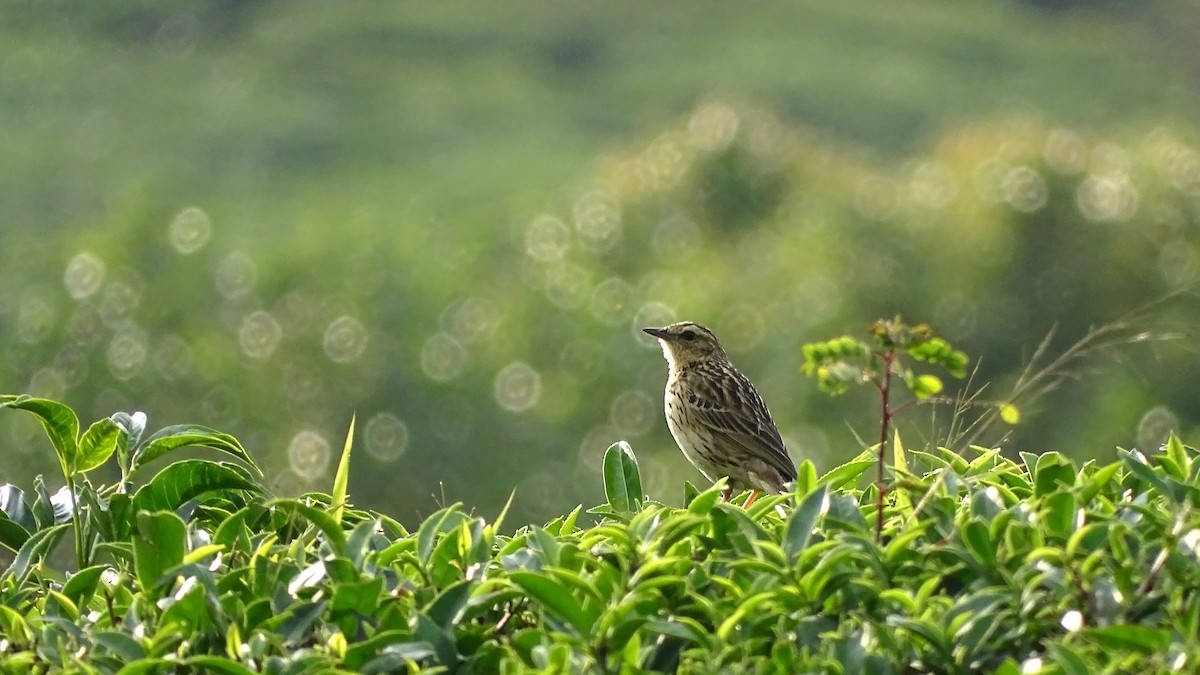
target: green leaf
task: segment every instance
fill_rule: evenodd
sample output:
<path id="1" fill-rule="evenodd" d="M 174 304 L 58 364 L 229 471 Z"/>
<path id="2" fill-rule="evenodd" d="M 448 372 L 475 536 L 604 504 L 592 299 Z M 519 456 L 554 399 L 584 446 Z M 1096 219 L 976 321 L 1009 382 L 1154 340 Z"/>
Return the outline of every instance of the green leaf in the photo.
<path id="1" fill-rule="evenodd" d="M 356 416 L 352 415 L 343 450 L 335 475 L 331 497 L 331 516 L 340 526 L 344 509 L 348 502 L 349 463 L 353 442 Z"/>
<path id="2" fill-rule="evenodd" d="M 633 452 L 628 443 L 621 441 L 610 446 L 605 453 L 603 460 L 603 473 L 605 494 L 609 504 L 615 511 L 625 513 L 635 512 L 644 498 L 638 464 Z"/>
<path id="3" fill-rule="evenodd" d="M 424 613 L 435 623 L 444 628 L 448 629 L 457 624 L 466 606 L 472 590 L 473 582 L 469 580 L 462 580 L 448 587 L 424 609 Z"/>
<path id="4" fill-rule="evenodd" d="M 798 467 L 797 472 L 797 478 L 795 482 L 795 493 L 799 496 L 803 496 L 808 494 L 817 487 L 818 479 L 815 466 L 811 460 L 804 459 Z"/>
<path id="5" fill-rule="evenodd" d="M 875 465 L 875 460 L 863 460 L 859 461 L 853 461 L 834 468 L 819 479 L 816 484 L 817 486 L 826 485 L 833 490 L 839 490 L 845 488 L 853 487 L 867 470 Z"/>
<path id="6" fill-rule="evenodd" d="M 1171 460 L 1171 463 L 1178 467 L 1179 471 L 1174 477 L 1180 480 L 1186 480 L 1191 472 L 1191 460 L 1183 444 L 1175 434 L 1171 433 L 1164 447 L 1166 456 Z"/>
<path id="7" fill-rule="evenodd" d="M 435 540 L 438 534 L 451 531 L 459 527 L 466 518 L 458 509 L 460 505 L 456 504 L 439 510 L 424 520 L 418 529 L 416 540 L 418 558 L 423 565 L 428 565 L 435 547 Z"/>
<path id="8" fill-rule="evenodd" d="M 962 528 L 961 534 L 963 540 L 975 559 L 979 561 L 984 568 L 992 568 L 995 564 L 995 547 L 991 540 L 988 527 L 981 519 L 973 518 Z"/>
<path id="9" fill-rule="evenodd" d="M 93 634 L 93 638 L 97 644 L 126 663 L 132 663 L 146 657 L 146 651 L 142 644 L 127 633 L 111 630 L 109 631 L 98 631 Z"/>
<path id="10" fill-rule="evenodd" d="M 55 449 L 65 476 L 72 473 L 76 464 L 77 440 L 79 429 L 79 421 L 73 410 L 64 404 L 52 400 L 22 396 L 16 397 L 7 395 L 0 398 L 0 407 L 10 407 L 27 411 L 37 416 Z"/>
<path id="11" fill-rule="evenodd" d="M 1171 645 L 1171 632 L 1163 628 L 1155 628 L 1139 625 L 1114 625 L 1102 627 L 1085 629 L 1082 633 L 1085 637 L 1108 650 L 1130 650 L 1137 651 L 1147 654 L 1161 654 Z"/>
<path id="12" fill-rule="evenodd" d="M 181 461 L 168 466 L 161 471 L 148 483 L 140 488 L 133 497 L 134 509 L 147 511 L 176 510 L 188 501 L 207 493 L 216 491 L 243 490 L 255 493 L 262 493 L 262 487 L 247 478 L 240 467 L 227 463 L 216 463 L 206 460 L 193 459 Z"/>
<path id="13" fill-rule="evenodd" d="M 251 467 L 259 476 L 264 475 L 253 461 L 237 439 L 232 436 L 201 425 L 175 425 L 163 428 L 148 438 L 135 454 L 131 469 L 131 474 L 156 459 L 180 448 L 197 446 L 215 449 L 233 456 L 241 460 Z"/>
<path id="14" fill-rule="evenodd" d="M 781 548 L 793 564 L 797 558 L 807 547 L 818 519 L 828 511 L 830 504 L 828 485 L 822 485 L 806 496 L 790 517 L 787 524 Z"/>
<path id="15" fill-rule="evenodd" d="M 381 595 L 383 588 L 383 577 L 379 576 L 356 582 L 339 583 L 335 585 L 330 606 L 331 612 L 348 612 L 368 616 L 376 609 L 381 601 Z"/>
<path id="16" fill-rule="evenodd" d="M 1089 665 L 1079 653 L 1062 643 L 1051 643 L 1047 646 L 1053 655 L 1055 661 L 1065 675 L 1090 675 L 1097 672 L 1095 668 Z"/>
<path id="17" fill-rule="evenodd" d="M 313 507 L 293 499 L 278 499 L 270 501 L 266 505 L 290 516 L 299 516 L 318 528 L 326 537 L 327 541 L 334 552 L 340 555 L 344 550 L 347 536 L 338 523 L 324 510 Z"/>
<path id="18" fill-rule="evenodd" d="M 1072 463 L 1065 457 L 1057 452 L 1046 452 L 1036 459 L 1035 480 L 1035 494 L 1042 495 L 1051 493 L 1062 487 L 1070 487 L 1075 483 L 1076 471 Z"/>
<path id="19" fill-rule="evenodd" d="M 1118 453 L 1125 467 L 1134 475 L 1147 483 L 1160 494 L 1167 496 L 1173 495 L 1165 480 L 1137 455 L 1127 450 L 1118 449 Z"/>
<path id="20" fill-rule="evenodd" d="M 1062 491 L 1051 494 L 1043 500 L 1044 508 L 1043 514 L 1046 531 L 1056 536 L 1064 539 L 1068 538 L 1075 529 L 1076 513 L 1076 502 L 1074 493 Z"/>
<path id="21" fill-rule="evenodd" d="M 0 604 L 0 632 L 12 643 L 19 648 L 31 644 L 34 638 L 28 623 L 20 613 L 6 605 Z"/>
<path id="22" fill-rule="evenodd" d="M 62 593 L 77 604 L 85 604 L 94 592 L 104 571 L 109 569 L 109 565 L 97 565 L 83 569 L 71 576 L 63 586 Z"/>
<path id="23" fill-rule="evenodd" d="M 583 607 L 571 594 L 568 588 L 544 575 L 532 572 L 517 571 L 509 574 L 509 578 L 544 608 L 557 618 L 564 621 L 571 626 L 582 636 L 589 637 L 598 615 L 594 612 L 585 611 Z"/>
<path id="24" fill-rule="evenodd" d="M 928 374 L 925 374 L 914 377 L 909 385 L 912 392 L 918 400 L 924 400 L 941 392 L 944 386 L 940 378 L 934 375 Z"/>
<path id="25" fill-rule="evenodd" d="M 151 597 L 158 597 L 154 591 L 159 582 L 168 571 L 182 564 L 186 550 L 186 527 L 182 519 L 173 512 L 167 511 L 152 513 L 142 511 L 137 514 L 137 532 L 132 539 L 134 553 L 136 577 L 143 593 Z"/>
<path id="26" fill-rule="evenodd" d="M 254 672 L 237 662 L 224 657 L 214 656 L 195 656 L 183 660 L 183 664 L 195 668 L 196 672 L 213 673 L 220 675 L 254 675 Z"/>
<path id="27" fill-rule="evenodd" d="M 79 473 L 85 473 L 102 465 L 127 439 L 127 433 L 110 418 L 104 418 L 92 424 L 79 440 L 75 469 Z"/>
<path id="28" fill-rule="evenodd" d="M 0 513 L 0 544 L 15 552 L 19 550 L 30 537 L 29 531 L 9 518 L 6 514 Z"/>
<path id="29" fill-rule="evenodd" d="M 70 525 L 64 523 L 48 527 L 32 534 L 20 548 L 12 562 L 4 573 L 0 575 L 0 579 L 14 579 L 19 582 L 23 580 L 31 567 L 51 552 Z"/>

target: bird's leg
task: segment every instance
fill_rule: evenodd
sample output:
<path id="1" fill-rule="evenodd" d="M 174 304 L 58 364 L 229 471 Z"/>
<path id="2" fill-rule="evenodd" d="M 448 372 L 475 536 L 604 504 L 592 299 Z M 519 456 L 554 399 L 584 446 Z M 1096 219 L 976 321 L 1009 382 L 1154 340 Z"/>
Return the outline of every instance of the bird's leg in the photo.
<path id="1" fill-rule="evenodd" d="M 750 495 L 744 503 L 743 506 L 744 509 L 748 509 L 755 500 L 758 494 L 759 494 L 757 490 L 751 490 Z"/>

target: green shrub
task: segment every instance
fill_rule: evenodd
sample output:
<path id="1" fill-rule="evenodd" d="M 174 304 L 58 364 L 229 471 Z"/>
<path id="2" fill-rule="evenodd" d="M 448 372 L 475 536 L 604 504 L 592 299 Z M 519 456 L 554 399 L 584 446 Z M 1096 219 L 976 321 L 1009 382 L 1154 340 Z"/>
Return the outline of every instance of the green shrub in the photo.
<path id="1" fill-rule="evenodd" d="M 1200 493 L 1200 460 L 1173 437 L 1154 458 L 1122 450 L 1116 463 L 1075 465 L 1060 453 L 1022 454 L 1020 462 L 980 447 L 972 457 L 892 448 L 882 544 L 875 540 L 875 486 L 857 488 L 874 459 L 873 449 L 824 475 L 804 461 L 793 495 L 760 498 L 748 509 L 720 501 L 721 486 L 689 491 L 685 508 L 668 507 L 643 495 L 637 462 L 625 442 L 610 447 L 603 464 L 607 502 L 592 510 L 599 522 L 583 524 L 581 510 L 503 535 L 503 512 L 493 522 L 452 505 L 438 510 L 411 532 L 390 517 L 345 506 L 345 461 L 331 495 L 271 500 L 248 469 L 192 459 L 172 463 L 138 486 L 135 471 L 113 486 L 91 486 L 80 462 L 64 466 L 80 497 L 78 510 L 36 482 L 32 499 L 11 484 L 0 488 L 0 542 L 16 553 L 0 581 L 0 663 L 9 671 L 280 673 L 415 671 L 440 667 L 449 672 L 772 672 L 887 673 L 1154 672 L 1192 669 L 1200 653 L 1200 519 L 1193 511 Z M 199 443 L 237 456 L 240 445 L 215 431 L 157 434 L 140 443 L 133 415 L 111 417 L 113 452 L 120 462 L 146 448 Z M 36 413 L 60 452 L 79 434 L 65 405 L 7 396 L 2 405 Z M 64 574 L 50 561 L 55 542 L 74 526 L 86 566 Z"/>

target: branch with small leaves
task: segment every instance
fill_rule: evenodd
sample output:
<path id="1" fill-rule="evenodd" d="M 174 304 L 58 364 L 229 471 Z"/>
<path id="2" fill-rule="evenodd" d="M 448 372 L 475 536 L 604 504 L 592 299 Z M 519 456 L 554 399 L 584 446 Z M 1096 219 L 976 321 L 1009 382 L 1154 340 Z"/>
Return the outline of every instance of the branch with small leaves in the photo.
<path id="1" fill-rule="evenodd" d="M 805 375 L 816 379 L 821 390 L 835 396 L 847 392 L 852 385 L 873 384 L 880 393 L 880 431 L 878 453 L 876 538 L 882 537 L 883 503 L 887 488 L 884 478 L 884 451 L 893 417 L 915 403 L 932 402 L 943 389 L 942 379 L 936 374 L 918 372 L 909 364 L 910 360 L 940 367 L 952 377 L 961 378 L 965 377 L 968 356 L 937 335 L 928 324 L 908 325 L 898 316 L 893 319 L 876 321 L 867 331 L 874 340 L 866 341 L 844 336 L 803 346 L 804 363 L 802 368 Z M 894 401 L 894 384 L 901 382 L 913 398 L 896 405 Z M 1009 404 L 1000 404 L 1002 418 L 1011 423 L 1016 423 L 1017 410 Z"/>

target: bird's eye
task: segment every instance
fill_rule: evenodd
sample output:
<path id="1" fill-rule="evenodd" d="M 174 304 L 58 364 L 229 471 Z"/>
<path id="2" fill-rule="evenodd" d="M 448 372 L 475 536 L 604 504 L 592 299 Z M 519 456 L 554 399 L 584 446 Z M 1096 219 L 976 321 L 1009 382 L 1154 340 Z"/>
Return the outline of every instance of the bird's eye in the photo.
<path id="1" fill-rule="evenodd" d="M 690 341 L 694 340 L 697 336 L 696 332 L 690 329 L 682 332 L 681 337 L 685 340 Z"/>

